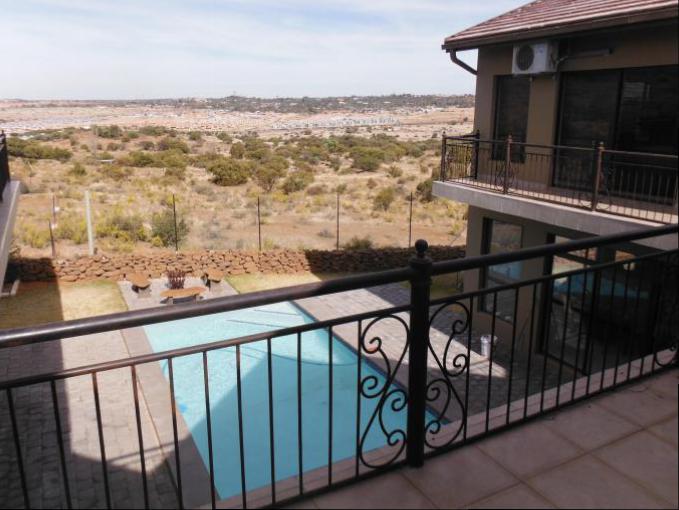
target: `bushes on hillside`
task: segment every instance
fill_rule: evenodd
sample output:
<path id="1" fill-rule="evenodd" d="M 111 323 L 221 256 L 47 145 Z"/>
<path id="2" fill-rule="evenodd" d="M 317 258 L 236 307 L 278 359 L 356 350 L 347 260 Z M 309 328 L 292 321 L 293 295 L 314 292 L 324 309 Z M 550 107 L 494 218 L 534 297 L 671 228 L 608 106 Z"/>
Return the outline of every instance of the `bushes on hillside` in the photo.
<path id="1" fill-rule="evenodd" d="M 395 199 L 396 195 L 394 188 L 388 187 L 389 188 L 384 188 L 377 193 L 373 200 L 373 206 L 375 210 L 387 211 Z"/>
<path id="2" fill-rule="evenodd" d="M 123 130 L 119 126 L 115 125 L 110 125 L 108 126 L 95 126 L 95 131 L 97 136 L 103 138 L 115 139 L 120 138 L 123 134 Z"/>
<path id="3" fill-rule="evenodd" d="M 314 175 L 310 171 L 304 170 L 297 170 L 288 176 L 284 181 L 282 185 L 283 191 L 288 194 L 303 190 L 314 181 Z"/>
<path id="4" fill-rule="evenodd" d="M 176 137 L 166 136 L 160 140 L 157 144 L 157 148 L 162 151 L 169 150 L 174 150 L 179 151 L 185 154 L 190 153 L 190 149 L 186 143 L 182 140 Z"/>
<path id="5" fill-rule="evenodd" d="M 15 157 L 21 157 L 31 159 L 52 159 L 64 162 L 71 158 L 73 154 L 69 150 L 42 144 L 33 140 L 25 140 L 15 136 L 10 136 L 7 141 L 9 155 Z"/>
<path id="6" fill-rule="evenodd" d="M 254 173 L 254 176 L 257 183 L 265 192 L 269 192 L 273 190 L 278 181 L 285 176 L 289 165 L 288 161 L 284 158 L 280 156 L 273 156 L 258 165 Z"/>
<path id="7" fill-rule="evenodd" d="M 230 158 L 223 158 L 212 163 L 206 168 L 212 175 L 212 179 L 214 183 L 223 186 L 234 186 L 246 183 L 252 171 L 252 165 L 248 162 Z"/>
<path id="8" fill-rule="evenodd" d="M 434 199 L 433 192 L 433 179 L 430 178 L 419 183 L 416 188 L 416 193 L 421 202 L 430 202 Z"/>
<path id="9" fill-rule="evenodd" d="M 154 214 L 152 218 L 152 241 L 156 244 L 167 247 L 175 246 L 175 226 L 174 213 L 172 208 L 168 207 L 161 212 Z M 177 244 L 181 245 L 187 237 L 189 232 L 189 228 L 183 217 L 178 213 L 176 234 L 177 238 Z"/>

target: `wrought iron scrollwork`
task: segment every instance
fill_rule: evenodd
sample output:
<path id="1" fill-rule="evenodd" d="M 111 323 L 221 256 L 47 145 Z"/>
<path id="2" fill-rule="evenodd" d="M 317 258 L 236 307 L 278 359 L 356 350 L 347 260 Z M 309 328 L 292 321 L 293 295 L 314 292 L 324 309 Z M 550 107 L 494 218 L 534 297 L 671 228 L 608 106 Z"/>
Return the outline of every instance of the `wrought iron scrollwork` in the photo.
<path id="1" fill-rule="evenodd" d="M 450 359 L 451 348 L 456 337 L 466 332 L 469 326 L 470 310 L 466 305 L 458 301 L 451 301 L 440 305 L 434 312 L 430 318 L 429 327 L 432 328 L 435 320 L 446 308 L 458 308 L 461 314 L 452 321 L 442 358 L 439 358 L 429 339 L 429 350 L 440 371 L 440 376 L 428 381 L 426 388 L 426 398 L 429 403 L 437 403 L 435 416 L 425 423 L 425 443 L 429 448 L 438 449 L 448 446 L 455 441 L 462 431 L 466 422 L 467 410 L 465 405 L 454 385 L 453 380 L 459 377 L 469 370 L 469 351 L 458 353 Z M 462 416 L 458 427 L 444 443 L 436 444 L 431 440 L 441 432 L 445 417 L 452 405 L 458 405 Z"/>
<path id="2" fill-rule="evenodd" d="M 407 408 L 408 394 L 402 387 L 393 384 L 407 352 L 409 344 L 409 326 L 404 319 L 396 315 L 389 314 L 372 319 L 361 333 L 359 340 L 359 348 L 362 354 L 379 357 L 386 378 L 383 379 L 371 374 L 366 376 L 359 381 L 359 398 L 372 399 L 379 399 L 360 437 L 358 456 L 363 465 L 373 469 L 382 468 L 391 464 L 400 456 L 406 446 L 407 436 L 406 430 L 399 428 L 390 428 L 385 422 L 384 412 L 388 409 L 396 413 L 402 412 Z M 395 320 L 403 326 L 405 337 L 405 346 L 397 361 L 390 360 L 383 348 L 383 339 L 379 336 L 370 336 L 370 330 L 378 323 L 385 320 Z M 366 459 L 365 444 L 369 433 L 375 427 L 379 427 L 380 432 L 384 435 L 387 445 L 395 449 L 387 459 L 376 464 Z"/>

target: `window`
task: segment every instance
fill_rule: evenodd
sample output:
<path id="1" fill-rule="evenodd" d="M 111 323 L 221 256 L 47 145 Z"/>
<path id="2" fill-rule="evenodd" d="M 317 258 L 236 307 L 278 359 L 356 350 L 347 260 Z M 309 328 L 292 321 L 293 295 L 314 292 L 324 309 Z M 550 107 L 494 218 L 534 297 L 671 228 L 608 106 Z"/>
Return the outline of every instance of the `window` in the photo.
<path id="1" fill-rule="evenodd" d="M 484 219 L 484 237 L 483 254 L 490 254 L 503 253 L 515 251 L 521 248 L 522 234 L 522 227 L 514 224 L 492 219 Z M 490 288 L 520 280 L 522 271 L 522 263 L 517 261 L 509 263 L 492 266 L 485 270 L 483 276 L 483 287 Z M 481 305 L 484 312 L 493 313 L 494 301 L 496 317 L 510 322 L 513 320 L 515 300 L 515 290 L 511 290 L 497 292 L 497 297 L 492 293 L 485 295 Z"/>
<path id="2" fill-rule="evenodd" d="M 603 142 L 607 147 L 619 150 L 671 154 L 677 154 L 678 121 L 676 113 L 679 106 L 677 90 L 679 83 L 677 66 L 656 67 L 563 73 L 558 143 L 561 145 L 587 147 Z"/>
<path id="3" fill-rule="evenodd" d="M 679 106 L 677 90 L 679 83 L 677 66 L 656 67 L 563 73 L 558 144 L 566 146 L 591 147 L 601 142 L 608 148 L 624 151 L 677 154 L 678 122 L 676 113 Z M 623 196 L 629 193 L 646 196 L 671 196 L 676 184 L 675 170 L 667 167 L 667 160 L 646 159 L 641 166 L 637 158 L 616 153 L 609 161 L 609 168 L 620 168 L 619 178 L 609 183 L 610 193 Z M 591 189 L 596 165 L 593 154 L 564 150 L 555 167 L 554 185 L 575 189 Z"/>
<path id="4" fill-rule="evenodd" d="M 498 76 L 496 84 L 496 104 L 494 140 L 504 140 L 511 134 L 513 141 L 525 142 L 526 138 L 530 85 L 529 78 L 524 76 L 517 77 L 511 76 Z M 496 144 L 493 149 L 493 159 L 505 159 L 504 144 Z M 524 160 L 523 150 L 517 150 L 513 152 L 512 160 L 516 162 Z"/>

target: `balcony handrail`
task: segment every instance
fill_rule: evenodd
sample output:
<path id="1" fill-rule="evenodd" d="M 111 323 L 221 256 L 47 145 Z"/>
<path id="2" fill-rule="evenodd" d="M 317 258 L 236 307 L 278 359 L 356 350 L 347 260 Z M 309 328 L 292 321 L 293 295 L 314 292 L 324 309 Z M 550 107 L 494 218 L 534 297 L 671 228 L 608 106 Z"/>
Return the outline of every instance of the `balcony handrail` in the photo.
<path id="1" fill-rule="evenodd" d="M 597 147 L 589 147 L 553 144 L 540 144 L 518 141 L 513 139 L 511 143 L 514 146 L 518 146 L 548 149 L 575 150 L 591 152 L 596 151 Z M 628 155 L 633 156 L 660 158 L 679 161 L 679 155 L 658 153 L 634 151 L 629 151 L 606 148 L 604 146 L 604 152 L 610 154 Z M 459 136 L 445 135 L 444 140 L 460 141 L 470 143 L 506 144 L 507 140 L 503 139 L 482 138 L 477 137 L 473 134 Z"/>
<path id="2" fill-rule="evenodd" d="M 0 330 L 0 349 L 40 343 L 89 334 L 134 327 L 236 310 L 284 301 L 289 301 L 411 280 L 416 275 L 411 267 L 395 269 L 332 279 L 325 281 L 212 299 L 190 304 L 181 304 L 108 314 L 95 317 L 57 322 L 36 326 Z M 432 274 L 436 275 L 473 269 L 480 269 L 495 265 L 566 253 L 573 251 L 601 246 L 628 242 L 674 234 L 679 234 L 679 225 L 667 225 L 648 229 L 642 229 L 623 233 L 572 240 L 561 243 L 521 249 L 517 251 L 436 262 L 432 266 Z"/>
<path id="3" fill-rule="evenodd" d="M 9 167 L 8 151 L 7 140 L 4 131 L 0 131 L 0 202 L 2 202 L 3 198 L 4 189 L 11 179 Z"/>

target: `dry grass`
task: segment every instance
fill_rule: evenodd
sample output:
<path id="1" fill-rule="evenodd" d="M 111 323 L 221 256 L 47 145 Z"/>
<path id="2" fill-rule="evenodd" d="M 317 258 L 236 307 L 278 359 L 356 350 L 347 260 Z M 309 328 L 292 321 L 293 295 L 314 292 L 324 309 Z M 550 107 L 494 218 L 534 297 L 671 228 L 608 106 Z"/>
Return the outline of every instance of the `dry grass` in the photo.
<path id="1" fill-rule="evenodd" d="M 227 276 L 226 279 L 231 286 L 239 293 L 246 293 L 273 289 L 327 280 L 340 277 L 345 275 L 336 273 L 330 274 L 316 274 L 312 273 L 290 274 L 265 274 L 257 273 L 255 274 L 250 274 Z"/>
<path id="2" fill-rule="evenodd" d="M 82 318 L 124 311 L 128 310 L 116 283 L 104 281 L 94 281 L 78 283 L 37 282 L 22 283 L 16 296 L 0 299 L 0 328 L 7 328 L 24 327 L 51 322 Z"/>

